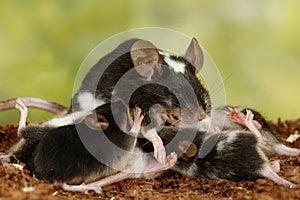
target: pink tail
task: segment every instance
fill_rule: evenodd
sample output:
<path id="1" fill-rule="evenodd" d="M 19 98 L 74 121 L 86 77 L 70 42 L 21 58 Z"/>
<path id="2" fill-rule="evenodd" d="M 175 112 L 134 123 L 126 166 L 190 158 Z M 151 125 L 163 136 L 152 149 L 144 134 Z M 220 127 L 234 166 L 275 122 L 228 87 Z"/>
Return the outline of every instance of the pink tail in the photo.
<path id="1" fill-rule="evenodd" d="M 46 100 L 38 98 L 30 97 L 22 97 L 24 98 L 20 98 L 24 104 L 28 107 L 32 107 L 41 109 L 55 114 L 62 112 L 66 112 L 68 109 L 65 107 L 56 103 Z M 0 102 L 0 111 L 3 111 L 15 108 L 16 101 L 16 97 L 12 99 L 6 100 L 2 102 Z"/>

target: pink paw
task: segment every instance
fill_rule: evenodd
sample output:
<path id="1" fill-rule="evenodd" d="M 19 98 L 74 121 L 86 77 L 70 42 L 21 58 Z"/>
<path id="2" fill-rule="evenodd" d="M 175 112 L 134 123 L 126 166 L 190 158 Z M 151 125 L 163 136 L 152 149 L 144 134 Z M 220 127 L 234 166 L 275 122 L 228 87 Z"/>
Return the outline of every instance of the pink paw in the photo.
<path id="1" fill-rule="evenodd" d="M 241 112 L 229 107 L 228 110 L 229 108 L 229 112 L 226 113 L 228 117 L 232 119 L 232 121 L 233 121 L 239 124 L 246 126 L 246 116 L 242 113 Z"/>
<path id="2" fill-rule="evenodd" d="M 254 114 L 249 110 L 248 109 L 246 115 L 241 112 L 229 107 L 229 112 L 227 112 L 227 116 L 233 120 L 231 121 L 233 121 L 244 126 L 249 127 L 249 124 L 253 124 L 253 126 L 257 129 L 261 129 L 261 125 L 255 120 L 252 118 L 254 118 Z"/>
<path id="3" fill-rule="evenodd" d="M 140 113 L 142 113 L 142 109 L 138 107 L 136 107 L 133 112 L 134 118 L 134 124 L 140 127 L 142 122 L 144 118 L 144 116 Z"/>

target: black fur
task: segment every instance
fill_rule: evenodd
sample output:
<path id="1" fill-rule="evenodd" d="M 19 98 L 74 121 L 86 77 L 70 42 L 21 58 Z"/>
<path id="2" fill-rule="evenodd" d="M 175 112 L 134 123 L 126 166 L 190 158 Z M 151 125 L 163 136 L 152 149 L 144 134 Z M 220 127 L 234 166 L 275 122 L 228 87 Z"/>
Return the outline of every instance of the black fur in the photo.
<path id="1" fill-rule="evenodd" d="M 48 182 L 65 182 L 74 184 L 78 184 L 86 180 L 93 173 L 99 172 L 98 176 L 93 177 L 94 180 L 99 179 L 109 174 L 103 174 L 107 169 L 111 170 L 110 174 L 116 172 L 107 166 L 109 166 L 120 161 L 124 154 L 116 154 L 113 152 L 108 152 L 111 144 L 110 141 L 120 148 L 126 150 L 130 150 L 135 143 L 135 138 L 125 133 L 118 128 L 112 114 L 111 108 L 111 104 L 106 104 L 96 109 L 96 113 L 102 115 L 110 122 L 108 128 L 103 131 L 93 130 L 87 127 L 83 121 L 75 125 L 64 126 L 53 129 L 45 128 L 41 128 L 38 132 L 36 128 L 30 127 L 26 129 L 26 133 L 24 136 L 26 142 L 24 146 L 15 154 L 17 158 L 21 158 L 31 169 L 38 179 L 44 180 Z M 121 116 L 128 113 L 123 103 L 117 102 L 113 111 L 114 114 Z M 106 164 L 99 161 L 87 150 L 85 145 L 81 142 L 83 137 L 88 143 L 88 148 L 94 148 L 93 152 L 97 152 L 96 156 L 100 156 L 108 161 Z M 104 141 L 105 137 L 109 139 Z"/>
<path id="2" fill-rule="evenodd" d="M 211 104 L 208 92 L 201 84 L 197 78 L 195 68 L 182 57 L 178 57 L 172 56 L 172 59 L 177 60 L 186 64 L 186 70 L 184 74 L 175 71 L 163 61 L 162 55 L 161 57 L 163 71 L 161 75 L 155 77 L 154 80 L 147 81 L 140 77 L 134 68 L 134 66 L 130 56 L 130 50 L 132 46 L 139 39 L 131 39 L 121 44 L 113 51 L 99 60 L 97 64 L 93 66 L 84 79 L 80 88 L 72 99 L 72 107 L 73 111 L 81 110 L 77 97 L 81 92 L 89 92 L 95 95 L 96 98 L 108 103 L 115 98 L 120 98 L 124 101 L 123 96 L 129 99 L 131 109 L 138 105 L 146 114 L 152 105 L 159 104 L 167 108 L 181 107 L 182 108 L 192 107 L 192 110 L 196 110 L 197 106 L 202 106 L 204 111 L 210 112 Z M 119 80 L 123 80 L 120 84 L 123 87 L 118 90 L 115 87 Z M 193 99 L 187 87 L 189 87 L 195 95 L 196 99 Z M 115 89 L 114 97 L 112 97 L 112 92 Z M 145 115 L 146 121 L 149 119 L 147 115 Z M 127 79 L 123 78 L 126 73 Z M 183 105 L 178 105 L 180 101 Z M 164 86 L 163 84 L 168 84 L 168 86 Z M 137 88 L 134 92 L 133 88 Z"/>
<path id="3" fill-rule="evenodd" d="M 203 177 L 211 179 L 226 179 L 235 181 L 244 180 L 253 180 L 258 178 L 262 178 L 260 171 L 266 162 L 263 157 L 259 154 L 257 146 L 257 140 L 254 135 L 248 132 L 242 131 L 236 133 L 232 132 L 226 132 L 219 134 L 211 134 L 209 135 L 203 132 L 197 132 L 194 138 L 191 138 L 190 133 L 196 130 L 189 129 L 185 129 L 178 133 L 175 129 L 164 128 L 159 134 L 165 145 L 169 144 L 171 142 L 173 143 L 172 147 L 168 148 L 168 153 L 175 151 L 179 156 L 175 166 L 171 169 L 185 175 L 193 177 Z M 198 152 L 194 157 L 189 157 L 181 153 L 178 148 L 179 142 L 185 140 L 191 141 L 198 147 Z M 199 148 L 206 145 L 202 143 L 209 143 L 208 135 L 213 140 L 217 142 L 210 152 L 204 157 L 199 157 Z M 144 144 L 140 147 L 146 152 L 150 152 L 152 148 L 150 143 Z M 236 134 L 236 139 L 231 142 L 227 142 L 228 137 L 233 133 Z M 222 142 L 224 142 L 224 148 L 218 150 L 217 147 Z M 174 139 L 176 135 L 176 139 Z"/>

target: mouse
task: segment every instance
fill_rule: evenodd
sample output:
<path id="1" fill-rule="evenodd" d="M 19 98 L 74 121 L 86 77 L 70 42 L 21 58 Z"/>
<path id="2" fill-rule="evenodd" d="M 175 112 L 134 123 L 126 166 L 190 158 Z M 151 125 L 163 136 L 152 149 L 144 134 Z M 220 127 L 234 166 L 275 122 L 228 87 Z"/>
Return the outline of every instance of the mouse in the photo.
<path id="1" fill-rule="evenodd" d="M 213 126 L 222 127 L 222 130 L 239 130 L 248 129 L 258 138 L 260 147 L 267 157 L 269 158 L 276 155 L 296 156 L 300 155 L 300 149 L 291 148 L 283 144 L 283 142 L 278 138 L 276 136 L 273 130 L 267 121 L 260 112 L 252 108 L 242 107 L 224 106 L 224 107 L 212 110 L 212 114 L 216 118 L 212 119 Z"/>
<path id="2" fill-rule="evenodd" d="M 280 170 L 280 165 L 279 160 L 277 160 L 270 162 L 262 149 L 256 136 L 251 131 L 238 129 L 236 130 L 224 130 L 218 133 L 220 134 L 203 132 L 198 130 L 196 136 L 192 139 L 187 137 L 192 132 L 196 130 L 192 128 L 184 128 L 180 131 L 176 129 L 168 127 L 161 130 L 159 134 L 163 141 L 167 152 L 172 149 L 178 156 L 176 163 L 170 170 L 175 171 L 185 176 L 193 178 L 199 177 L 213 179 L 225 179 L 233 181 L 250 180 L 255 180 L 261 178 L 267 178 L 273 181 L 277 184 L 292 188 L 297 188 L 295 184 L 284 179 L 277 174 Z M 152 148 L 150 143 L 143 143 L 142 149 L 147 152 Z M 201 148 L 210 146 L 212 144 L 212 148 L 209 147 L 209 152 L 203 155 L 202 154 Z M 172 148 L 167 148 L 167 146 L 172 143 Z M 212 143 L 210 141 L 218 141 Z"/>
<path id="3" fill-rule="evenodd" d="M 84 119 L 76 124 L 58 127 L 54 127 L 41 125 L 31 125 L 27 126 L 20 120 L 18 135 L 22 135 L 23 140 L 7 152 L 20 161 L 25 163 L 38 178 L 50 182 L 57 181 L 68 182 L 72 183 L 71 179 L 75 178 L 74 174 L 83 173 L 82 168 L 85 167 L 94 167 L 95 163 L 99 164 L 100 168 L 107 168 L 90 154 L 84 145 L 81 140 L 84 136 L 92 140 L 94 135 L 102 135 L 106 137 L 115 145 L 124 150 L 124 152 L 129 151 L 135 146 L 135 142 L 143 116 L 139 108 L 133 110 L 136 122 L 133 122 L 126 106 L 121 102 L 116 102 L 114 109 L 111 109 L 111 104 L 106 104 L 98 108 Z M 16 99 L 16 108 L 20 110 L 20 118 L 27 118 L 27 108 L 21 99 Z M 112 117 L 113 113 L 119 116 L 117 119 L 124 130 L 127 129 L 127 134 L 116 126 L 116 121 Z M 115 155 L 111 154 L 111 159 L 107 156 L 108 160 L 118 162 L 123 155 Z M 102 153 L 109 149 L 98 148 L 98 150 Z M 69 159 L 77 162 L 69 164 Z M 101 144 L 107 147 L 108 144 Z M 84 177 L 84 173 L 80 176 Z M 133 128 L 130 130 L 130 125 Z"/>
<path id="4" fill-rule="evenodd" d="M 77 122 L 77 124 L 55 127 L 40 125 L 30 125 L 26 127 L 20 122 L 22 140 L 11 148 L 6 156 L 1 155 L 1 161 L 14 162 L 16 161 L 25 163 L 27 168 L 39 179 L 51 183 L 55 183 L 61 185 L 64 190 L 71 191 L 77 191 L 86 192 L 92 190 L 100 194 L 102 184 L 98 185 L 99 179 L 104 178 L 105 183 L 116 181 L 115 176 L 119 177 L 123 174 L 128 178 L 133 178 L 144 177 L 144 171 L 148 168 L 153 174 L 167 169 L 174 165 L 177 159 L 176 154 L 172 153 L 166 158 L 166 163 L 162 164 L 157 162 L 152 156 L 145 154 L 141 154 L 136 147 L 136 138 L 140 131 L 142 121 L 144 117 L 141 109 L 137 107 L 131 111 L 121 100 L 116 102 L 105 104 L 96 108 L 94 113 L 87 116 L 83 121 Z M 16 107 L 20 112 L 20 116 L 26 119 L 27 109 L 21 99 L 16 99 Z M 149 165 L 141 165 L 145 159 Z M 83 140 L 88 141 L 88 144 L 83 144 Z M 92 155 L 89 148 L 94 149 Z M 111 148 L 112 143 L 117 147 Z M 120 116 L 113 119 L 113 115 Z M 126 128 L 128 132 L 123 132 Z M 111 104 L 115 104 L 113 108 Z M 122 129 L 118 125 L 122 125 Z M 101 156 L 101 160 L 97 159 Z M 117 126 L 117 119 L 119 121 Z M 5 160 L 9 157 L 9 160 Z"/>
<path id="5" fill-rule="evenodd" d="M 203 68 L 204 56 L 202 49 L 195 38 L 193 38 L 183 56 L 175 56 L 162 51 L 149 41 L 138 39 L 131 39 L 122 43 L 110 53 L 102 58 L 92 67 L 83 80 L 80 87 L 71 100 L 72 104 L 68 115 L 50 120 L 47 123 L 52 126 L 59 126 L 71 124 L 75 121 L 82 119 L 95 107 L 121 99 L 125 102 L 129 102 L 130 109 L 138 106 L 144 111 L 145 119 L 143 122 L 142 135 L 152 142 L 154 146 L 155 155 L 159 162 L 164 162 L 166 155 L 160 139 L 158 138 L 157 133 L 161 124 L 154 120 L 158 119 L 151 117 L 148 113 L 151 107 L 157 104 L 161 105 L 165 113 L 163 119 L 168 123 L 173 123 L 179 119 L 183 119 L 188 116 L 195 121 L 202 120 L 205 116 L 209 114 L 211 107 L 210 97 L 208 92 L 195 75 Z M 166 113 L 166 111 L 175 110 L 180 109 L 180 116 L 170 117 L 170 113 Z M 162 119 L 157 120 L 162 122 Z"/>

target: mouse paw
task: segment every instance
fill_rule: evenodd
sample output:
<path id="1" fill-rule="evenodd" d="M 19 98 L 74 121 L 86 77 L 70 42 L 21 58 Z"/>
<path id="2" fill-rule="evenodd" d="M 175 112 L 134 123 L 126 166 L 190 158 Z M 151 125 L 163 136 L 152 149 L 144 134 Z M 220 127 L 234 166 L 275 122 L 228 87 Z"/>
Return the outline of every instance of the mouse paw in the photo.
<path id="1" fill-rule="evenodd" d="M 260 124 L 255 120 L 254 119 L 254 115 L 251 110 L 247 110 L 246 113 L 246 124 L 250 124 L 249 123 L 255 127 L 256 129 L 260 129 L 262 128 L 261 124 Z"/>
<path id="2" fill-rule="evenodd" d="M 166 161 L 166 164 L 165 165 L 170 168 L 170 167 L 174 166 L 177 160 L 177 154 L 174 152 L 170 153 L 171 154 L 167 157 Z"/>
<path id="3" fill-rule="evenodd" d="M 137 107 L 134 109 L 133 110 L 133 119 L 134 117 L 133 122 L 134 122 L 133 125 L 129 131 L 134 137 L 136 137 L 140 131 L 141 127 L 141 124 L 144 118 L 144 115 L 141 114 L 142 112 L 141 108 Z"/>
<path id="4" fill-rule="evenodd" d="M 134 111 L 133 109 L 134 117 L 134 123 L 135 125 L 140 127 L 142 122 L 144 118 L 144 115 L 142 115 L 142 109 L 138 107 L 135 107 Z"/>
<path id="5" fill-rule="evenodd" d="M 81 185 L 69 185 L 64 183 L 62 186 L 63 190 L 68 191 L 77 192 L 88 193 L 89 191 L 93 191 L 97 193 L 97 194 L 101 194 L 102 192 L 102 188 L 96 184 L 90 183 L 91 184 L 86 184 L 82 183 Z"/>
<path id="6" fill-rule="evenodd" d="M 239 124 L 246 126 L 246 117 L 242 112 L 238 111 L 235 109 L 229 107 L 228 109 L 230 110 L 227 112 L 226 113 L 229 118 L 233 120 L 231 121 L 233 121 Z"/>
<path id="7" fill-rule="evenodd" d="M 25 129 L 26 125 L 26 121 L 28 113 L 28 109 L 24 103 L 22 102 L 21 98 L 17 98 L 16 101 L 15 108 L 19 110 L 20 112 L 20 118 L 19 123 L 18 132 L 17 132 L 19 137 L 22 136 L 22 130 Z"/>
<path id="8" fill-rule="evenodd" d="M 146 177 L 150 177 L 159 172 L 161 172 L 169 169 L 174 166 L 177 160 L 177 154 L 174 152 L 172 152 L 166 159 L 164 164 L 159 163 L 155 163 L 155 164 L 149 166 L 144 173 L 145 178 Z"/>
<path id="9" fill-rule="evenodd" d="M 252 126 L 253 126 L 257 129 L 261 129 L 261 125 L 255 120 L 254 119 L 254 114 L 249 110 L 248 109 L 246 115 L 241 112 L 229 107 L 229 112 L 226 112 L 227 116 L 232 119 L 232 121 L 236 122 L 237 123 L 247 127 Z"/>

